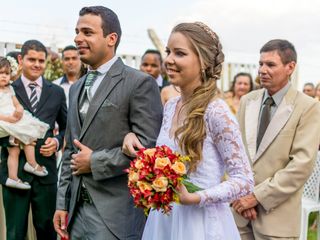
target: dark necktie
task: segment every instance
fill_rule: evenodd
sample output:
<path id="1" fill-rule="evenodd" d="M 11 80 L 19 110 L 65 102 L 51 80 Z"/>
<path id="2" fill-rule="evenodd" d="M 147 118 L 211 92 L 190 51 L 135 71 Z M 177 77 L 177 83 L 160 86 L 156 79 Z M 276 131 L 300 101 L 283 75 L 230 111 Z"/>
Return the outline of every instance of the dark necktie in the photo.
<path id="1" fill-rule="evenodd" d="M 89 106 L 90 102 L 92 98 L 90 90 L 91 90 L 92 86 L 98 75 L 98 72 L 96 71 L 90 71 L 87 75 L 85 82 L 84 88 L 80 99 L 80 117 L 82 122 L 83 122 L 87 113 Z"/>
<path id="2" fill-rule="evenodd" d="M 271 107 L 274 103 L 274 101 L 272 97 L 268 97 L 265 101 L 262 107 L 260 122 L 259 128 L 258 131 L 257 141 L 256 150 L 258 150 L 259 146 L 267 128 L 271 119 Z"/>
<path id="3" fill-rule="evenodd" d="M 36 83 L 31 83 L 28 85 L 31 90 L 31 93 L 30 98 L 29 98 L 32 110 L 34 113 L 37 110 L 38 100 L 36 89 L 37 85 Z"/>

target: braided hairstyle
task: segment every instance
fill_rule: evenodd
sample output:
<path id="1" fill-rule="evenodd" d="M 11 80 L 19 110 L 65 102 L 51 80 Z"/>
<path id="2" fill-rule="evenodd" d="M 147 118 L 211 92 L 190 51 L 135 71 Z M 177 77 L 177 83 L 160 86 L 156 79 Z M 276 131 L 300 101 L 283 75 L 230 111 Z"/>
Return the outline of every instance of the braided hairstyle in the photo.
<path id="1" fill-rule="evenodd" d="M 181 150 L 191 158 L 189 169 L 189 172 L 195 171 L 202 157 L 203 142 L 206 137 L 206 132 L 204 116 L 207 106 L 217 95 L 216 80 L 219 80 L 222 70 L 222 65 L 224 61 L 224 55 L 222 51 L 222 46 L 216 33 L 211 30 L 208 26 L 200 22 L 193 23 L 182 23 L 174 27 L 171 33 L 181 33 L 190 41 L 196 54 L 199 58 L 201 69 L 201 78 L 202 84 L 195 89 L 191 97 L 186 101 L 182 107 L 186 112 L 186 117 L 181 127 L 178 128 L 175 133 L 175 138 L 178 143 Z"/>

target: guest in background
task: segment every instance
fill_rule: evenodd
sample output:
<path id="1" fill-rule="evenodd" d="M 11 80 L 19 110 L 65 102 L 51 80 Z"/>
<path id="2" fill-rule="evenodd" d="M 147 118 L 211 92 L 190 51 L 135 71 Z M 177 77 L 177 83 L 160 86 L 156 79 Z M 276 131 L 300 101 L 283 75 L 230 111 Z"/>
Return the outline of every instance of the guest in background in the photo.
<path id="1" fill-rule="evenodd" d="M 234 76 L 234 79 L 231 86 L 230 91 L 232 91 L 233 95 L 233 97 L 231 98 L 227 98 L 226 101 L 232 113 L 235 114 L 238 112 L 241 97 L 253 90 L 254 86 L 253 82 L 252 77 L 249 73 L 241 72 Z"/>
<path id="2" fill-rule="evenodd" d="M 162 60 L 161 53 L 157 50 L 147 50 L 143 55 L 141 61 L 140 70 L 151 75 L 156 81 L 159 87 L 160 92 L 161 91 L 163 87 L 169 85 L 168 81 L 162 77 L 162 66 L 163 62 Z"/>
<path id="3" fill-rule="evenodd" d="M 315 98 L 320 101 L 320 83 L 318 83 L 315 88 Z"/>
<path id="4" fill-rule="evenodd" d="M 315 98 L 315 87 L 313 83 L 309 82 L 307 83 L 305 83 L 303 89 L 303 93 L 304 93 L 309 96 L 313 98 L 314 96 Z"/>
<path id="5" fill-rule="evenodd" d="M 76 47 L 71 45 L 65 47 L 62 51 L 62 64 L 64 75 L 60 78 L 52 82 L 56 84 L 63 88 L 66 96 L 67 107 L 68 107 L 69 95 L 69 90 L 72 84 L 76 82 L 81 76 L 81 71 L 82 65 L 78 51 Z"/>
<path id="6" fill-rule="evenodd" d="M 23 167 L 26 162 L 26 157 L 22 150 L 19 156 L 19 164 L 18 175 L 21 180 L 30 184 L 32 190 L 21 193 L 20 190 L 9 188 L 4 185 L 8 175 L 7 161 L 8 157 L 7 147 L 13 146 L 14 139 L 8 137 L 0 139 L 0 143 L 3 147 L 1 153 L 0 176 L 3 187 L 3 198 L 6 220 L 7 240 L 24 240 L 26 235 L 29 209 L 31 204 L 33 215 L 33 221 L 38 239 L 56 240 L 56 234 L 53 227 L 52 219 L 55 208 L 57 188 L 57 176 L 55 152 L 62 147 L 66 123 L 66 118 L 67 112 L 64 93 L 62 88 L 53 84 L 42 77 L 45 69 L 45 63 L 47 55 L 47 51 L 44 45 L 40 42 L 36 40 L 29 40 L 23 44 L 19 61 L 22 67 L 22 73 L 21 77 L 12 83 L 16 96 L 22 106 L 40 120 L 50 125 L 50 127 L 43 139 L 39 139 L 35 145 L 37 162 L 45 167 L 48 172 L 48 176 L 39 177 L 24 171 Z M 53 132 L 56 121 L 60 128 L 59 134 L 54 136 Z"/>

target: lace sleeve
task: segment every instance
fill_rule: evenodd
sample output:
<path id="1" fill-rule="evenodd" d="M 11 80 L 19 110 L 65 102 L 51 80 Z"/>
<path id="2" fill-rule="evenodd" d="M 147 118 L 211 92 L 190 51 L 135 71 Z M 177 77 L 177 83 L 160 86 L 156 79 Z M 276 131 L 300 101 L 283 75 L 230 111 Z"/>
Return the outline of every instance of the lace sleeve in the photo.
<path id="1" fill-rule="evenodd" d="M 210 104 L 206 114 L 206 118 L 208 130 L 208 134 L 212 139 L 213 144 L 215 145 L 224 163 L 227 175 L 228 175 L 227 180 L 211 188 L 197 192 L 201 198 L 200 206 L 204 206 L 220 202 L 231 202 L 252 192 L 254 184 L 252 171 L 245 150 L 237 122 L 235 118 L 230 112 L 227 105 L 221 100 L 218 100 Z"/>

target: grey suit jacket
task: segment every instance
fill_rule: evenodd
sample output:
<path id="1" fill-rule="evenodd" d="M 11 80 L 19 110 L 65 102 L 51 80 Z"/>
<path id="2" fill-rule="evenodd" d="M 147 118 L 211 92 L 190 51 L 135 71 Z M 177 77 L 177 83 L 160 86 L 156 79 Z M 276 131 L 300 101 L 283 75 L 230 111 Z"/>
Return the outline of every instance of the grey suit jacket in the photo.
<path id="1" fill-rule="evenodd" d="M 159 132 L 162 120 L 162 106 L 157 84 L 150 76 L 124 65 L 120 58 L 112 66 L 101 83 L 91 101 L 86 118 L 81 126 L 79 115 L 79 98 L 86 76 L 77 81 L 70 89 L 69 108 L 66 135 L 66 146 L 62 161 L 63 161 L 59 188 L 57 198 L 57 209 L 69 211 L 69 224 L 73 220 L 81 179 L 87 188 L 98 211 L 104 222 L 113 233 L 120 239 L 140 239 L 144 226 L 145 218 L 141 209 L 134 208 L 133 201 L 129 193 L 127 185 L 127 175 L 123 170 L 129 167 L 130 159 L 120 152 L 124 137 L 128 132 L 134 132 L 146 148 L 154 146 Z M 73 139 L 78 139 L 85 145 L 92 149 L 91 166 L 92 173 L 73 177 L 70 167 L 71 154 L 78 152 L 73 143 Z"/>

